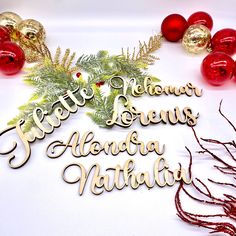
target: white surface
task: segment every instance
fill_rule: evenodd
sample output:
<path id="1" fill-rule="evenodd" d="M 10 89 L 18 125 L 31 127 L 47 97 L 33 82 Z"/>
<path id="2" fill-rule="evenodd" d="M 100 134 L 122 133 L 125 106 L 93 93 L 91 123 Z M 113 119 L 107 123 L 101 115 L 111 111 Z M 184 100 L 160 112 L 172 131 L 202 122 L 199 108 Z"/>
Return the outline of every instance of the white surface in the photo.
<path id="1" fill-rule="evenodd" d="M 207 235 L 207 231 L 186 224 L 177 219 L 174 203 L 174 196 L 177 186 L 170 188 L 161 189 L 156 187 L 149 191 L 144 186 L 135 191 L 127 188 L 122 191 L 114 191 L 97 197 L 92 195 L 87 188 L 83 197 L 78 196 L 78 185 L 67 185 L 61 178 L 61 172 L 64 166 L 72 162 L 77 161 L 88 167 L 95 162 L 100 163 L 103 169 L 118 164 L 122 164 L 130 157 L 123 153 L 117 157 L 91 156 L 77 160 L 71 156 L 69 152 L 59 159 L 53 160 L 46 157 L 45 152 L 47 145 L 52 141 L 58 139 L 66 140 L 72 131 L 77 130 L 82 133 L 89 130 L 94 130 L 98 139 L 103 141 L 116 137 L 117 141 L 125 137 L 128 131 L 135 129 L 139 130 L 140 138 L 147 141 L 153 139 L 158 140 L 167 146 L 166 157 L 172 168 L 177 168 L 177 163 L 181 161 L 186 168 L 188 161 L 184 146 L 188 146 L 191 150 L 196 150 L 197 146 L 190 129 L 186 126 L 155 125 L 142 128 L 137 124 L 126 130 L 116 127 L 109 131 L 98 128 L 86 117 L 82 108 L 78 113 L 65 122 L 62 127 L 46 138 L 43 142 L 39 141 L 32 145 L 32 155 L 28 164 L 19 170 L 13 170 L 8 167 L 6 158 L 0 158 L 0 235 L 7 236 L 23 235 L 21 236 L 39 235 L 62 236 L 68 235 L 129 236 L 158 235 L 167 236 L 174 235 L 199 236 Z M 137 45 L 138 40 L 145 40 L 154 32 L 159 32 L 161 21 L 167 15 L 174 12 L 182 13 L 187 17 L 195 11 L 202 10 L 209 12 L 214 17 L 214 24 L 213 33 L 222 28 L 229 27 L 235 27 L 235 19 L 236 5 L 234 0 L 176 1 L 139 0 L 125 1 L 75 1 L 18 1 L 0 0 L 1 11 L 15 11 L 24 18 L 35 18 L 43 23 L 47 31 L 48 45 L 52 52 L 59 44 L 65 50 L 68 46 L 79 54 L 86 53 L 94 53 L 101 49 L 106 49 L 113 53 L 119 53 L 121 47 Z M 223 110 L 235 123 L 236 119 L 235 102 L 236 83 L 232 82 L 221 88 L 210 87 L 201 80 L 199 68 L 204 55 L 192 56 L 184 52 L 180 44 L 165 43 L 156 54 L 161 60 L 156 62 L 155 66 L 150 68 L 150 72 L 162 79 L 162 84 L 183 85 L 190 82 L 204 89 L 204 94 L 203 98 L 171 97 L 160 97 L 152 98 L 147 96 L 137 100 L 137 106 L 146 111 L 153 109 L 169 108 L 191 106 L 195 112 L 200 112 L 197 128 L 199 135 L 230 140 L 235 137 L 217 111 L 220 100 L 224 99 Z M 17 107 L 27 101 L 32 89 L 24 85 L 19 75 L 12 78 L 1 77 L 0 84 L 1 88 L 0 99 L 0 127 L 5 128 L 7 121 L 17 114 Z M 194 175 L 203 178 L 211 176 L 218 177 L 218 173 L 211 168 L 213 162 L 195 158 L 194 169 Z M 138 170 L 151 170 L 155 159 L 153 155 L 142 157 L 138 154 L 134 158 Z M 195 208 L 194 202 L 187 201 L 186 207 Z"/>

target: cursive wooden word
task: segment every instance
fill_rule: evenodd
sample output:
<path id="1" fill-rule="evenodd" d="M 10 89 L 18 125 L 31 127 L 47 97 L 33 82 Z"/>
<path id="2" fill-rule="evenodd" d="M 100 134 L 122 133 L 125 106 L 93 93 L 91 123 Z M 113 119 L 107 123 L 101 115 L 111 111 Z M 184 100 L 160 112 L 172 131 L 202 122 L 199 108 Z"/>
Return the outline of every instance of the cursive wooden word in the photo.
<path id="1" fill-rule="evenodd" d="M 198 97 L 202 96 L 202 91 L 191 83 L 188 83 L 184 86 L 177 87 L 173 86 L 164 86 L 164 87 L 157 83 L 153 82 L 152 78 L 146 77 L 143 82 L 143 84 L 137 84 L 136 79 L 134 78 L 128 81 L 123 78 L 119 76 L 115 76 L 111 78 L 110 82 L 110 86 L 115 89 L 121 89 L 123 95 L 127 95 L 127 91 L 131 86 L 131 95 L 135 97 L 142 96 L 140 95 L 147 94 L 151 96 L 159 96 L 163 94 L 168 95 L 173 95 L 177 96 L 184 95 L 190 96 L 189 97 L 194 95 Z"/>
<path id="2" fill-rule="evenodd" d="M 71 148 L 71 152 L 74 157 L 84 157 L 90 154 L 97 155 L 103 151 L 106 155 L 110 154 L 115 156 L 122 152 L 126 152 L 132 156 L 138 152 L 144 156 L 151 152 L 155 152 L 158 155 L 162 155 L 166 149 L 164 144 L 161 148 L 158 141 L 150 141 L 146 144 L 142 141 L 139 140 L 138 133 L 137 131 L 132 131 L 128 133 L 125 140 L 118 143 L 115 141 L 106 141 L 102 143 L 94 139 L 94 134 L 91 130 L 90 132 L 86 132 L 80 137 L 80 132 L 73 132 L 70 136 L 67 142 L 57 140 L 51 143 L 47 148 L 46 154 L 50 158 L 57 158 L 63 155 L 65 151 L 69 148 Z"/>
<path id="3" fill-rule="evenodd" d="M 178 123 L 182 124 L 186 124 L 190 126 L 194 126 L 197 124 L 197 120 L 199 116 L 199 114 L 194 115 L 191 108 L 187 107 L 180 111 L 179 107 L 175 107 L 173 111 L 169 110 L 166 111 L 162 110 L 159 113 L 154 110 L 150 110 L 146 115 L 143 111 L 137 110 L 134 106 L 130 106 L 127 96 L 123 95 L 117 95 L 114 101 L 114 107 L 113 111 L 112 118 L 106 121 L 106 124 L 109 126 L 117 125 L 123 127 L 130 127 L 137 118 L 142 126 L 146 126 L 150 124 L 157 124 L 161 123 L 165 124 L 170 123 L 168 124 L 174 125 Z M 119 108 L 120 104 L 123 104 L 123 109 L 119 115 Z M 120 102 L 119 100 L 124 100 L 124 102 Z"/>
<path id="4" fill-rule="evenodd" d="M 137 189 L 140 186 L 144 184 L 149 189 L 153 188 L 156 185 L 160 187 L 169 186 L 173 186 L 177 182 L 183 181 L 183 183 L 187 184 L 191 184 L 192 181 L 190 177 L 190 172 L 188 175 L 185 169 L 181 168 L 170 172 L 169 167 L 166 161 L 163 157 L 159 157 L 154 164 L 153 172 L 151 175 L 148 171 L 135 173 L 135 165 L 134 161 L 130 159 L 126 161 L 123 168 L 119 165 L 106 169 L 106 174 L 101 174 L 101 168 L 99 164 L 94 164 L 87 170 L 82 164 L 76 163 L 70 164 L 65 167 L 62 173 L 62 178 L 66 183 L 71 184 L 79 183 L 79 195 L 83 194 L 89 177 L 92 175 L 92 179 L 90 185 L 90 190 L 93 194 L 98 195 L 102 194 L 105 191 L 109 192 L 116 188 L 116 189 L 121 190 L 128 186 L 129 186 L 133 189 Z M 71 176 L 75 167 L 79 174 L 76 178 L 72 178 Z"/>
<path id="5" fill-rule="evenodd" d="M 12 126 L 0 132 L 0 137 L 9 132 L 15 130 L 17 134 L 24 146 L 25 151 L 25 155 L 23 159 L 18 164 L 14 164 L 13 161 L 16 157 L 13 153 L 17 147 L 17 142 L 13 142 L 12 147 L 8 150 L 4 152 L 0 152 L 1 155 L 9 155 L 8 163 L 10 167 L 16 169 L 22 167 L 29 159 L 31 154 L 31 150 L 30 143 L 32 143 L 37 139 L 44 139 L 45 135 L 53 132 L 55 127 L 56 128 L 61 125 L 61 121 L 65 120 L 69 117 L 71 113 L 75 113 L 78 109 L 78 107 L 84 107 L 86 100 L 90 99 L 94 96 L 93 91 L 90 95 L 85 88 L 80 89 L 78 88 L 72 92 L 67 90 L 67 95 L 59 97 L 59 100 L 52 105 L 54 107 L 53 112 L 50 116 L 47 111 L 44 111 L 40 108 L 36 108 L 33 112 L 33 119 L 37 126 L 37 128 L 32 128 L 32 132 L 28 133 L 24 133 L 22 130 L 22 125 L 26 122 L 23 120 L 19 120 L 15 126 Z M 78 92 L 79 90 L 79 95 L 75 96 L 74 94 Z M 58 103 L 62 106 L 57 106 Z"/>

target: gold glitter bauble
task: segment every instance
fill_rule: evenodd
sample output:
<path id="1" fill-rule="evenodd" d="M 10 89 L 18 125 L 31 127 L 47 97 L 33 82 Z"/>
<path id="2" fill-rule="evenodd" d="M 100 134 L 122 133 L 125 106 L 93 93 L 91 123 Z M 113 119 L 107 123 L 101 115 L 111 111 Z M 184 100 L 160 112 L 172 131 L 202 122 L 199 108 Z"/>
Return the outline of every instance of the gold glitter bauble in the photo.
<path id="1" fill-rule="evenodd" d="M 31 19 L 21 21 L 17 26 L 17 29 L 20 35 L 20 41 L 22 41 L 27 44 L 27 43 L 31 43 L 35 44 L 36 43 L 42 43 L 45 41 L 45 37 L 46 35 L 45 30 L 42 24 L 39 22 L 35 20 Z"/>
<path id="2" fill-rule="evenodd" d="M 19 24 L 22 20 L 20 16 L 15 13 L 11 12 L 4 12 L 0 14 L 0 25 L 3 26 L 7 27 L 10 31 L 11 35 L 11 38 L 15 40 L 16 38 L 17 40 L 16 28 L 17 24 Z"/>
<path id="3" fill-rule="evenodd" d="M 31 63 L 35 62 L 39 62 L 42 58 L 42 56 L 38 51 L 31 47 L 26 45 L 27 44 L 22 44 L 20 41 L 19 46 L 23 49 L 25 56 L 26 62 Z"/>
<path id="4" fill-rule="evenodd" d="M 40 53 L 36 50 L 34 49 L 44 43 L 46 35 L 45 30 L 42 24 L 39 22 L 35 20 L 31 19 L 21 21 L 17 26 L 17 30 L 19 35 L 19 45 L 21 46 L 25 53 L 26 61 L 30 63 L 40 61 L 41 57 Z"/>
<path id="5" fill-rule="evenodd" d="M 200 53 L 206 49 L 209 45 L 211 38 L 211 34 L 209 29 L 203 25 L 197 24 L 193 25 L 191 25 L 186 31 L 184 35 L 182 40 L 182 44 L 186 51 L 190 52 L 191 53 L 196 53 L 194 54 Z"/>

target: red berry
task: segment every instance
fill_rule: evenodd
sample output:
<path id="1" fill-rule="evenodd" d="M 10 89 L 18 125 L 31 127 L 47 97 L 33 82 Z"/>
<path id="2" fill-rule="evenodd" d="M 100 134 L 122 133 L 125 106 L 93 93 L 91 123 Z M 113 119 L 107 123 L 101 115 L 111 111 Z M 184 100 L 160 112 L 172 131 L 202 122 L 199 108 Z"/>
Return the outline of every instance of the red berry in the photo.
<path id="1" fill-rule="evenodd" d="M 200 11 L 198 12 L 196 12 L 191 15 L 188 19 L 188 24 L 191 25 L 196 24 L 200 24 L 205 26 L 210 30 L 212 29 L 213 25 L 213 20 L 211 16 L 208 13 Z"/>
<path id="2" fill-rule="evenodd" d="M 182 38 L 184 33 L 188 26 L 188 24 L 184 17 L 178 14 L 171 14 L 164 19 L 161 26 L 161 31 L 166 40 L 173 42 L 177 42 L 178 41 Z"/>
<path id="3" fill-rule="evenodd" d="M 25 62 L 25 55 L 23 50 L 15 43 L 8 41 L 7 41 L 0 44 L 0 71 L 3 73 L 7 75 L 10 75 L 18 73 L 22 68 Z"/>
<path id="4" fill-rule="evenodd" d="M 212 53 L 205 57 L 201 65 L 201 72 L 204 79 L 209 83 L 213 85 L 218 86 L 223 84 L 228 80 L 232 78 L 234 71 L 234 61 L 231 57 L 224 53 L 220 52 L 214 52 L 216 53 Z"/>
<path id="5" fill-rule="evenodd" d="M 81 73 L 79 72 L 78 73 L 77 71 L 76 76 L 78 79 L 81 75 Z"/>
<path id="6" fill-rule="evenodd" d="M 236 53 L 236 30 L 228 28 L 224 29 L 223 29 L 215 33 L 215 34 L 212 38 L 211 43 L 212 49 L 215 53 L 217 51 L 224 52 L 229 55 L 232 55 Z"/>
<path id="7" fill-rule="evenodd" d="M 2 26 L 0 26 L 0 43 L 2 43 L 6 41 L 10 41 L 10 35 L 9 31 L 6 27 Z"/>
<path id="8" fill-rule="evenodd" d="M 100 81 L 95 84 L 97 87 L 100 87 L 104 85 L 105 83 L 105 81 Z"/>

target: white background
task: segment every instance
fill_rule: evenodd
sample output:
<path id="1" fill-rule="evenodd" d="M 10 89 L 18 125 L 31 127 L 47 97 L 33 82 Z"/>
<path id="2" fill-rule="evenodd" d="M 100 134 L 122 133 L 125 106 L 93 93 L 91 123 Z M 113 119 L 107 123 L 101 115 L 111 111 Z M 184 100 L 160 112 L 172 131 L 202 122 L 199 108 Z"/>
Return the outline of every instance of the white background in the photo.
<path id="1" fill-rule="evenodd" d="M 71 132 L 77 130 L 81 132 L 92 130 L 96 133 L 97 140 L 105 141 L 115 137 L 116 141 L 124 139 L 128 131 L 135 129 L 139 130 L 140 138 L 145 141 L 158 140 L 167 147 L 165 156 L 172 168 L 177 168 L 180 161 L 187 168 L 188 160 L 184 147 L 187 146 L 194 151 L 198 149 L 190 128 L 183 126 L 155 125 L 144 128 L 135 123 L 129 130 L 115 127 L 111 130 L 100 129 L 85 116 L 85 110 L 81 109 L 78 113 L 65 122 L 61 127 L 43 141 L 39 141 L 32 145 L 32 156 L 27 165 L 18 170 L 13 170 L 8 167 L 6 158 L 0 157 L 0 235 L 23 236 L 38 235 L 62 236 L 67 235 L 104 236 L 123 235 L 127 236 L 158 235 L 168 236 L 173 235 L 199 236 L 207 235 L 207 231 L 185 224 L 177 218 L 174 203 L 174 195 L 177 187 L 160 189 L 156 187 L 149 191 L 144 186 L 135 191 L 127 188 L 122 191 L 114 191 L 97 197 L 91 194 L 88 187 L 81 198 L 78 194 L 78 185 L 68 185 L 61 179 L 61 172 L 64 166 L 72 162 L 79 162 L 88 167 L 95 162 L 101 163 L 103 170 L 109 166 L 122 165 L 129 158 L 125 153 L 115 157 L 107 157 L 103 155 L 91 156 L 77 160 L 68 151 L 61 159 L 53 160 L 46 157 L 45 151 L 48 144 L 57 139 L 66 140 Z M 46 29 L 48 46 L 53 53 L 59 44 L 64 50 L 68 47 L 77 52 L 78 56 L 84 53 L 95 53 L 102 48 L 114 53 L 120 53 L 121 47 L 136 46 L 139 40 L 147 40 L 149 36 L 160 31 L 160 25 L 163 18 L 167 15 L 173 13 L 180 13 L 187 17 L 196 11 L 202 10 L 211 14 L 214 20 L 213 33 L 222 28 L 230 27 L 235 28 L 236 13 L 236 5 L 234 0 L 211 0 L 200 1 L 194 0 L 170 1 L 150 0 L 110 1 L 106 0 L 96 1 L 67 1 L 63 0 L 51 1 L 17 1 L 1 0 L 0 5 L 1 11 L 13 11 L 25 18 L 33 18 L 42 22 Z M 188 55 L 182 48 L 180 43 L 170 43 L 164 42 L 162 47 L 156 54 L 160 59 L 154 66 L 150 68 L 150 72 L 159 77 L 164 85 L 172 84 L 178 86 L 191 82 L 204 90 L 203 98 L 171 97 L 143 97 L 137 101 L 137 106 L 146 111 L 151 110 L 172 109 L 176 106 L 182 107 L 191 106 L 195 112 L 200 112 L 197 129 L 200 136 L 231 140 L 236 136 L 217 112 L 219 103 L 223 99 L 223 110 L 235 123 L 236 119 L 235 104 L 236 82 L 230 82 L 225 86 L 217 88 L 209 86 L 202 81 L 199 70 L 201 62 L 205 55 Z M 0 127 L 5 129 L 7 121 L 17 114 L 17 107 L 25 103 L 32 92 L 32 88 L 27 87 L 22 81 L 23 75 L 17 75 L 10 78 L 1 75 L 0 84 Z M 194 168 L 194 175 L 203 179 L 210 176 L 218 181 L 221 177 L 212 167 L 213 163 L 208 159 L 195 155 Z M 132 158 L 136 161 L 137 170 L 151 170 L 156 157 L 152 155 L 145 157 L 138 155 Z M 184 204 L 187 210 L 196 210 L 195 203 L 187 199 Z M 205 210 L 205 206 L 199 206 L 197 212 Z M 221 191 L 212 185 L 213 192 Z M 209 213 L 217 213 L 215 209 Z"/>

